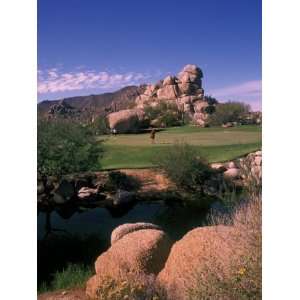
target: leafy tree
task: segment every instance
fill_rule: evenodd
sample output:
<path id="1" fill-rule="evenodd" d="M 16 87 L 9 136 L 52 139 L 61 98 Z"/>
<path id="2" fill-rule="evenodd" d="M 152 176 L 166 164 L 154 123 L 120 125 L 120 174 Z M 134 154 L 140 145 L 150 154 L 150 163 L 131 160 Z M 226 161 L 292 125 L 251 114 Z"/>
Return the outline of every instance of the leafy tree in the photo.
<path id="1" fill-rule="evenodd" d="M 101 150 L 99 145 L 95 141 L 91 131 L 86 127 L 74 122 L 63 120 L 51 120 L 53 121 L 38 120 L 37 149 L 37 167 L 40 174 L 45 176 L 52 175 L 60 176 L 64 174 L 76 172 L 81 172 L 93 169 L 97 164 Z"/>
<path id="2" fill-rule="evenodd" d="M 230 122 L 237 122 L 241 119 L 243 115 L 247 114 L 250 110 L 250 106 L 245 104 L 241 102 L 228 102 L 226 103 L 220 103 L 216 105 L 216 109 L 214 113 L 210 115 L 208 119 L 208 123 L 213 126 L 217 126 Z"/>
<path id="3" fill-rule="evenodd" d="M 206 102 L 210 105 L 214 105 L 218 104 L 218 103 L 217 99 L 209 95 L 206 95 L 204 98 Z"/>
<path id="4" fill-rule="evenodd" d="M 110 130 L 109 129 L 108 123 L 106 118 L 103 116 L 97 116 L 94 121 L 90 126 L 90 128 L 95 135 L 101 135 L 108 134 Z"/>
<path id="5" fill-rule="evenodd" d="M 160 126 L 168 127 L 181 125 L 182 121 L 182 113 L 178 108 L 176 104 L 173 104 L 164 102 L 160 102 L 157 106 L 153 107 L 149 105 L 144 108 L 145 113 L 149 120 L 158 120 L 160 124 Z"/>

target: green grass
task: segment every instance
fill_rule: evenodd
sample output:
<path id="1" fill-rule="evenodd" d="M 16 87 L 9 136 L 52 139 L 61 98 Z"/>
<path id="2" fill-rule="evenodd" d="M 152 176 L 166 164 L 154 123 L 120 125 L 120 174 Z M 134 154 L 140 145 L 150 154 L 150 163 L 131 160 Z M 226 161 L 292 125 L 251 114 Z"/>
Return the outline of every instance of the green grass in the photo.
<path id="1" fill-rule="evenodd" d="M 104 140 L 104 156 L 101 161 L 101 168 L 106 169 L 131 168 L 142 168 L 153 167 L 153 158 L 160 153 L 167 151 L 174 143 L 181 142 L 190 144 L 199 154 L 209 162 L 218 162 L 230 160 L 261 148 L 261 127 L 257 126 L 242 126 L 224 129 L 220 127 L 210 128 L 202 128 L 190 126 L 171 128 L 158 132 L 156 138 L 156 144 L 152 145 L 150 142 L 149 134 L 121 134 L 114 137 L 98 137 L 99 140 Z"/>
<path id="2" fill-rule="evenodd" d="M 49 285 L 43 282 L 39 288 L 39 293 L 58 290 L 63 289 L 67 289 L 84 287 L 86 282 L 92 275 L 92 267 L 85 267 L 84 265 L 76 264 L 69 264 L 63 271 L 55 273 L 52 281 Z"/>

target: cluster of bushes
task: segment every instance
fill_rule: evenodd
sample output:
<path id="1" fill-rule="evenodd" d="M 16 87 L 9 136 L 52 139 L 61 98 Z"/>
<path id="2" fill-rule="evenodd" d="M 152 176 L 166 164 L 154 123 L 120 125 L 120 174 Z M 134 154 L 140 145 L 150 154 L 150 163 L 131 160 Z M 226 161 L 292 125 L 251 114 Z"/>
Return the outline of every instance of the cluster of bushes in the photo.
<path id="1" fill-rule="evenodd" d="M 203 183 L 208 179 L 209 179 L 214 171 L 209 166 L 204 160 L 199 157 L 195 151 L 190 145 L 177 143 L 171 148 L 167 151 L 160 155 L 155 158 L 155 164 L 163 170 L 166 174 L 176 185 L 180 190 L 185 191 L 191 193 L 203 194 Z"/>
<path id="2" fill-rule="evenodd" d="M 219 103 L 219 104 L 215 106 L 215 111 L 211 114 L 210 115 L 207 121 L 209 125 L 214 126 L 219 126 L 228 123 L 240 122 L 242 120 L 244 116 L 250 112 L 250 106 L 244 103 L 240 102 L 228 102 L 226 103 Z"/>
<path id="3" fill-rule="evenodd" d="M 166 294 L 162 287 L 159 286 L 155 280 L 155 276 L 138 274 L 128 274 L 124 275 L 120 275 L 119 279 L 109 277 L 103 278 L 102 283 L 98 288 L 96 292 L 97 295 L 96 300 L 108 300 L 106 299 L 115 300 L 152 300 L 166 300 L 167 298 Z"/>
<path id="4" fill-rule="evenodd" d="M 89 124 L 89 128 L 93 133 L 95 135 L 102 135 L 109 134 L 110 132 L 110 130 L 107 119 L 105 116 L 97 116 L 91 124 Z"/>
<path id="5" fill-rule="evenodd" d="M 45 120 L 38 120 L 37 133 L 37 167 L 40 174 L 45 176 L 54 175 L 59 176 L 64 174 L 88 171 L 88 170 L 92 170 L 97 166 L 98 168 L 98 160 L 101 153 L 101 147 L 99 143 L 95 141 L 93 133 L 89 128 L 78 123 L 67 120 L 58 119 L 49 121 Z"/>
<path id="6" fill-rule="evenodd" d="M 182 125 L 184 116 L 183 115 L 183 114 L 178 108 L 176 104 L 164 102 L 163 101 L 161 102 L 155 106 L 151 106 L 149 105 L 144 108 L 145 113 L 146 117 L 150 120 L 150 124 L 153 126 L 158 127 L 165 127 L 178 126 Z"/>

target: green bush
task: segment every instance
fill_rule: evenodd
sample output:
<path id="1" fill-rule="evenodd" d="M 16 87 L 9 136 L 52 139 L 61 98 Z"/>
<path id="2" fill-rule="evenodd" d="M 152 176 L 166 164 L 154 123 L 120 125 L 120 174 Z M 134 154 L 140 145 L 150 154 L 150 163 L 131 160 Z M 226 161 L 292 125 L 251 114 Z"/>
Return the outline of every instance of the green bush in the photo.
<path id="1" fill-rule="evenodd" d="M 155 277 L 150 275 L 145 275 L 129 274 L 120 275 L 120 278 L 116 278 L 104 277 L 96 292 L 96 300 L 148 300 L 166 300 L 167 298 L 165 290 L 155 282 Z"/>
<path id="2" fill-rule="evenodd" d="M 165 102 L 160 102 L 157 106 L 153 107 L 149 105 L 144 108 L 145 113 L 147 118 L 151 121 L 156 120 L 158 121 L 158 126 L 163 127 L 168 127 L 177 126 L 181 125 L 183 120 L 181 119 L 183 118 L 182 113 L 178 108 L 176 104 L 169 103 Z"/>
<path id="3" fill-rule="evenodd" d="M 92 267 L 88 267 L 80 264 L 70 264 L 60 272 L 58 271 L 53 274 L 53 280 L 49 285 L 45 282 L 42 283 L 39 289 L 40 293 L 48 291 L 52 291 L 63 289 L 80 288 L 84 287 L 86 282 L 92 275 Z"/>
<path id="4" fill-rule="evenodd" d="M 209 95 L 205 95 L 207 96 L 204 96 L 205 101 L 210 105 L 214 105 L 218 104 L 218 103 L 217 99 Z"/>
<path id="5" fill-rule="evenodd" d="M 104 116 L 98 116 L 90 126 L 90 128 L 95 135 L 102 135 L 109 134 L 110 132 L 109 126 L 107 120 Z"/>
<path id="6" fill-rule="evenodd" d="M 225 103 L 221 103 L 215 106 L 215 112 L 210 115 L 208 119 L 208 124 L 214 126 L 219 126 L 223 124 L 225 124 L 229 122 L 239 122 L 242 116 L 250 111 L 250 106 L 240 102 L 229 102 Z"/>
<path id="7" fill-rule="evenodd" d="M 176 144 L 166 152 L 159 156 L 155 157 L 155 164 L 161 168 L 171 180 L 171 181 L 175 183 L 178 188 L 189 193 L 197 193 L 203 194 L 203 183 L 208 179 L 209 179 L 214 172 L 206 162 L 202 159 L 197 156 L 197 154 L 192 147 L 186 144 Z"/>
<path id="8" fill-rule="evenodd" d="M 119 171 L 110 171 L 108 175 L 108 179 L 106 184 L 105 185 L 105 189 L 111 191 L 118 190 L 116 189 L 121 189 L 129 191 L 136 190 L 140 187 L 140 182 L 135 177 L 131 176 Z"/>
<path id="9" fill-rule="evenodd" d="M 53 121 L 38 120 L 37 143 L 37 162 L 38 172 L 42 175 L 56 175 L 58 176 L 69 173 L 81 172 L 91 170 L 95 167 L 98 161 L 101 150 L 99 143 L 96 142 L 92 133 L 88 128 L 74 122 L 63 120 L 51 120 Z"/>

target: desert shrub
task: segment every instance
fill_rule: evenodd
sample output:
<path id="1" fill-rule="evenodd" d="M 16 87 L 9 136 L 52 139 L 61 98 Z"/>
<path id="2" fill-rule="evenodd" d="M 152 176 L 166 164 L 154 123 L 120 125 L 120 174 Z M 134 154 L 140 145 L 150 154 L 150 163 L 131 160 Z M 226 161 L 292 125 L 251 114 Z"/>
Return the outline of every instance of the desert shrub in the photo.
<path id="1" fill-rule="evenodd" d="M 108 300 L 106 299 L 115 300 L 152 300 L 165 300 L 166 298 L 164 290 L 155 282 L 155 277 L 150 275 L 140 275 L 126 274 L 126 276 L 121 276 L 117 279 L 108 277 L 104 278 L 103 279 L 96 292 L 96 300 Z"/>
<path id="2" fill-rule="evenodd" d="M 207 96 L 204 96 L 204 100 L 209 104 L 207 105 L 214 105 L 218 104 L 218 103 L 217 99 L 209 95 L 205 95 Z"/>
<path id="3" fill-rule="evenodd" d="M 261 170 L 256 170 L 253 166 L 251 156 L 250 158 L 249 156 L 242 160 L 238 163 L 238 167 L 239 169 L 245 185 L 245 189 L 248 195 L 250 195 L 253 197 L 261 197 L 262 189 L 262 177 Z"/>
<path id="4" fill-rule="evenodd" d="M 59 119 L 50 121 L 40 120 L 38 121 L 37 142 L 37 162 L 38 172 L 43 175 L 60 175 L 91 170 L 97 165 L 101 149 L 100 145 L 94 139 L 92 132 L 86 127 L 74 122 Z"/>
<path id="5" fill-rule="evenodd" d="M 261 271 L 262 263 L 262 246 L 261 223 L 261 217 L 262 207 L 260 198 L 253 198 L 248 202 L 239 207 L 231 216 L 216 217 L 213 225 L 223 224 L 230 225 L 230 236 L 219 234 L 219 238 L 214 242 L 222 244 L 223 252 L 212 252 L 205 265 L 195 273 L 193 281 L 193 287 L 188 290 L 189 299 L 220 299 L 224 300 L 239 299 L 261 299 L 262 283 Z"/>
<path id="6" fill-rule="evenodd" d="M 110 131 L 107 119 L 103 116 L 98 116 L 94 121 L 91 125 L 90 123 L 90 128 L 95 135 L 102 135 L 110 133 Z"/>
<path id="7" fill-rule="evenodd" d="M 210 178 L 214 172 L 210 167 L 204 160 L 199 157 L 192 147 L 186 144 L 181 144 L 177 143 L 167 151 L 160 155 L 155 158 L 155 164 L 161 168 L 171 180 L 171 181 L 175 183 L 178 188 L 190 193 L 197 193 L 203 194 L 203 184 L 206 180 Z"/>
<path id="8" fill-rule="evenodd" d="M 108 173 L 108 179 L 105 185 L 105 189 L 111 191 L 119 189 L 123 189 L 129 191 L 133 190 L 137 190 L 140 186 L 140 182 L 135 177 L 131 176 L 119 171 L 112 171 Z"/>
<path id="9" fill-rule="evenodd" d="M 250 106 L 240 102 L 229 102 L 225 103 L 219 103 L 215 108 L 215 112 L 210 115 L 208 119 L 208 123 L 213 126 L 217 126 L 228 123 L 229 122 L 239 122 L 239 121 L 244 114 L 249 113 L 250 109 Z"/>
<path id="10" fill-rule="evenodd" d="M 167 127 L 178 126 L 182 124 L 182 117 L 183 119 L 182 113 L 178 108 L 176 104 L 169 103 L 165 102 L 161 102 L 157 105 L 153 107 L 149 105 L 145 106 L 144 110 L 146 116 L 150 121 L 157 120 L 160 127 Z"/>
<path id="11" fill-rule="evenodd" d="M 83 265 L 69 264 L 63 271 L 54 273 L 54 278 L 50 287 L 54 290 L 73 288 L 84 287 L 86 282 L 88 278 L 92 276 L 92 268 Z"/>
<path id="12" fill-rule="evenodd" d="M 216 110 L 216 109 L 214 105 L 210 105 L 206 107 L 205 106 L 204 112 L 208 114 L 213 114 Z"/>

